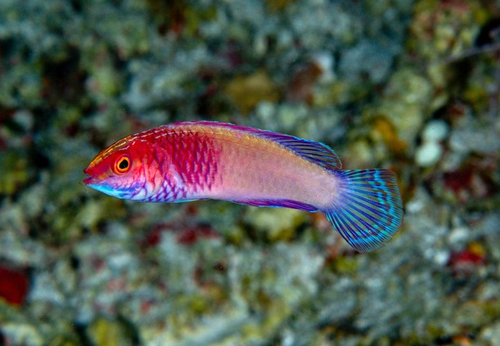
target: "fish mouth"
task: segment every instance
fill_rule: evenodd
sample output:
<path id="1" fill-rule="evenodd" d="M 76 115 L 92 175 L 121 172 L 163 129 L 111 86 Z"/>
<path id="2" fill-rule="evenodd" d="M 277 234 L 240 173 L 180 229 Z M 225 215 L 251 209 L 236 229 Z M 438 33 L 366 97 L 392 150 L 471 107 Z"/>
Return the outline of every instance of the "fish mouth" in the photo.
<path id="1" fill-rule="evenodd" d="M 98 185 L 102 183 L 103 182 L 99 179 L 95 178 L 95 176 L 90 172 L 89 168 L 87 168 L 83 171 L 86 176 L 83 180 L 83 182 L 87 185 Z"/>
<path id="2" fill-rule="evenodd" d="M 99 181 L 93 177 L 91 176 L 87 176 L 89 177 L 84 178 L 83 181 L 86 185 L 95 185 L 99 184 Z"/>
<path id="3" fill-rule="evenodd" d="M 96 182 L 95 178 L 91 176 L 90 172 L 89 171 L 89 167 L 87 167 L 87 168 L 83 170 L 83 173 L 87 176 L 83 179 L 83 183 L 87 184 L 85 185 L 95 184 Z"/>
<path id="4" fill-rule="evenodd" d="M 119 190 L 115 189 L 114 187 L 110 186 L 101 180 L 96 178 L 92 176 L 85 170 L 85 174 L 89 176 L 83 179 L 83 183 L 84 183 L 89 187 L 93 189 L 103 193 L 110 196 L 123 199 L 125 196 L 127 191 Z"/>
<path id="5" fill-rule="evenodd" d="M 107 195 L 119 198 L 122 198 L 122 192 L 118 191 L 112 187 L 107 185 L 103 184 L 103 182 L 95 178 L 90 176 L 91 177 L 86 177 L 83 181 L 87 186 L 93 189 L 103 193 Z"/>
<path id="6" fill-rule="evenodd" d="M 84 181 L 82 182 L 91 187 L 102 184 L 102 180 L 96 178 L 95 176 L 96 175 L 91 173 L 90 166 L 83 171 L 83 173 L 87 176 L 82 180 Z"/>

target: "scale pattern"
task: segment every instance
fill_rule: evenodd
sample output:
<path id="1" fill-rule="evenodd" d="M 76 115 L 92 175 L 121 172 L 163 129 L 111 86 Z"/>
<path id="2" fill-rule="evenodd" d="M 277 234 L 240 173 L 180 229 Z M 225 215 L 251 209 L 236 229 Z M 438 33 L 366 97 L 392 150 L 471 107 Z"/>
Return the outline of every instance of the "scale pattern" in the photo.
<path id="1" fill-rule="evenodd" d="M 195 198 L 203 193 L 209 191 L 214 187 L 216 182 L 221 182 L 221 177 L 218 173 L 218 158 L 221 152 L 220 146 L 210 137 L 210 133 L 204 133 L 185 127 L 163 126 L 141 134 L 144 143 L 154 148 L 151 158 L 154 162 L 150 166 L 158 166 L 162 175 L 161 186 L 157 193 L 148 197 L 146 201 L 165 202 L 179 202 Z"/>

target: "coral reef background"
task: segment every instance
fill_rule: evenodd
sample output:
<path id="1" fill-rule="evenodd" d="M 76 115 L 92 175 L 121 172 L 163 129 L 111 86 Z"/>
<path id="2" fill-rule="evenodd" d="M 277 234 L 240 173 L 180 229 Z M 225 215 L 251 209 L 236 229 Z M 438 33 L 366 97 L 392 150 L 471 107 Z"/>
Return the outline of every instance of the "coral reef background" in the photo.
<path id="1" fill-rule="evenodd" d="M 260 0 L 170 0 L 1 0 L 0 5 L 0 345 L 280 345 L 500 345 L 500 0 Z M 90 190 L 81 182 L 84 168 L 99 150 L 126 135 L 169 122 L 200 119 L 225 121 L 278 131 L 325 142 L 338 152 L 347 168 L 387 167 L 397 172 L 406 210 L 403 230 L 384 248 L 368 255 L 351 251 L 322 215 L 284 209 L 261 209 L 215 201 L 178 204 L 146 204 L 121 201 Z"/>

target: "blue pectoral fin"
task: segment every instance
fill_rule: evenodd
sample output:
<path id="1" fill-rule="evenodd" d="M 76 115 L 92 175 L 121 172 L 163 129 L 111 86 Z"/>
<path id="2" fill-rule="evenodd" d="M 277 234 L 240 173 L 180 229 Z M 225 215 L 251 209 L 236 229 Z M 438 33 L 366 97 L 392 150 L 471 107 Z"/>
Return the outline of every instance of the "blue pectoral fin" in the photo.
<path id="1" fill-rule="evenodd" d="M 368 170 L 359 170 L 337 171 L 336 173 L 339 178 L 339 193 L 334 204 L 327 210 L 323 211 L 330 222 L 346 241 L 358 251 L 363 252 L 375 250 L 381 247 L 395 235 L 401 227 L 403 219 L 403 211 L 401 198 L 395 174 L 389 170 L 379 169 L 370 169 Z"/>

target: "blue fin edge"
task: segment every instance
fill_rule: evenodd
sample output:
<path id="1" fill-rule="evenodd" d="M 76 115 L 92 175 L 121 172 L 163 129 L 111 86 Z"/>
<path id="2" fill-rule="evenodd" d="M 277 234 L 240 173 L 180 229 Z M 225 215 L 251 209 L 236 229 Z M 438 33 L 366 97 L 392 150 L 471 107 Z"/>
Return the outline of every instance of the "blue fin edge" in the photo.
<path id="1" fill-rule="evenodd" d="M 338 194 L 333 205 L 328 209 L 323 211 L 332 225 L 350 245 L 360 252 L 373 251 L 385 245 L 400 230 L 403 220 L 403 211 L 402 202 L 395 174 L 391 171 L 383 169 L 370 169 L 366 170 L 350 170 L 334 172 L 339 179 Z"/>

